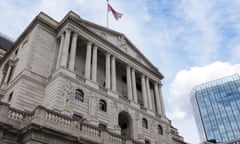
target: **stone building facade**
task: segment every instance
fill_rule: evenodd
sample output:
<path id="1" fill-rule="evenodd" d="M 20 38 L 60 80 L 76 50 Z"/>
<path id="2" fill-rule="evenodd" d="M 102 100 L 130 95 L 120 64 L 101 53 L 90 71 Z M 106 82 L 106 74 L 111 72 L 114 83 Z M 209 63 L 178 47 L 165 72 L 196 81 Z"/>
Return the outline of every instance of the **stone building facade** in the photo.
<path id="1" fill-rule="evenodd" d="M 158 144 L 162 143 L 167 144 L 180 144 L 184 143 L 183 137 L 179 136 L 177 129 L 171 126 L 171 121 L 166 117 L 161 90 L 161 81 L 164 77 L 123 34 L 95 24 L 85 20 L 73 12 L 71 10 L 59 23 L 42 12 L 36 17 L 15 42 L 12 48 L 5 55 L 0 63 L 0 75 L 1 85 L 0 94 L 1 98 L 0 109 L 0 143 L 6 144 L 10 143 L 37 144 L 49 143 L 54 144 L 143 144 Z"/>

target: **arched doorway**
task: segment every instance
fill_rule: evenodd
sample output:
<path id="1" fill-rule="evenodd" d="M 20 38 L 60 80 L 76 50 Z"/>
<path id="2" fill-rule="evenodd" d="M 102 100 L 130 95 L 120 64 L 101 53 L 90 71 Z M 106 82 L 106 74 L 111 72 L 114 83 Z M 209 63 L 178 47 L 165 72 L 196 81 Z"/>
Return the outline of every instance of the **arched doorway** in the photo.
<path id="1" fill-rule="evenodd" d="M 130 115 L 126 112 L 120 112 L 118 116 L 118 124 L 121 129 L 121 135 L 127 138 L 131 138 L 132 136 L 132 121 Z"/>

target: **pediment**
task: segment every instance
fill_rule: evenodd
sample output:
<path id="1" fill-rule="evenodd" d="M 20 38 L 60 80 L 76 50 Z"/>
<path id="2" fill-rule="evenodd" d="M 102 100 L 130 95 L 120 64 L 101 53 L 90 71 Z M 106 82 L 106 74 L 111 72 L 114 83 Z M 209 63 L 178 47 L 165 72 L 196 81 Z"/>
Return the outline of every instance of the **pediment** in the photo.
<path id="1" fill-rule="evenodd" d="M 145 66 L 153 70 L 154 71 L 158 71 L 146 58 L 130 41 L 124 34 L 114 31 L 104 27 L 93 24 L 94 25 L 88 24 L 83 25 L 92 32 L 105 40 L 109 42 L 115 46 L 120 50 L 133 58 Z"/>

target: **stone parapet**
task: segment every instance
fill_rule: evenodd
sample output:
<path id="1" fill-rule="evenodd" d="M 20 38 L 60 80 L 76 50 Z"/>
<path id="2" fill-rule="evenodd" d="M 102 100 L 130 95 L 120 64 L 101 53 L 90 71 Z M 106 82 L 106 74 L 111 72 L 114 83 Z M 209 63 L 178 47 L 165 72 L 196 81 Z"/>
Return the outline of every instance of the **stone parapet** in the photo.
<path id="1" fill-rule="evenodd" d="M 9 107 L 9 105 L 5 103 L 0 103 L 0 125 L 9 125 L 17 131 L 19 131 L 17 135 L 21 136 L 20 130 L 25 132 L 23 133 L 27 133 L 31 132 L 31 128 L 34 124 L 36 130 L 36 126 L 41 130 L 46 129 L 46 133 L 48 129 L 52 132 L 53 130 L 55 135 L 65 135 L 67 139 L 67 137 L 73 137 L 74 140 L 83 141 L 92 143 L 105 144 L 143 144 L 133 140 L 124 138 L 120 135 L 113 133 L 107 130 L 104 130 L 92 125 L 88 124 L 83 121 L 74 121 L 71 117 L 49 110 L 42 106 L 38 106 L 32 113 L 22 111 Z M 19 137 L 20 141 L 24 139 L 24 137 Z M 35 137 L 35 139 L 41 142 L 41 139 L 36 139 L 39 137 Z M 44 139 L 48 139 L 46 136 Z"/>

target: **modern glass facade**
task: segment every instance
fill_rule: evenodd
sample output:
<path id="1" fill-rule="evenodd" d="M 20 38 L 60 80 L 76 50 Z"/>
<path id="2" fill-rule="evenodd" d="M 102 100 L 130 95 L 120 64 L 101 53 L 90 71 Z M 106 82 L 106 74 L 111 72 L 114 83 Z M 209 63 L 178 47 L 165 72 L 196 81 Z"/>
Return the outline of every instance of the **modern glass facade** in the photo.
<path id="1" fill-rule="evenodd" d="M 193 88 L 191 94 L 191 100 L 194 110 L 195 118 L 197 126 L 199 131 L 200 139 L 203 141 L 214 139 L 218 142 L 226 142 L 240 137 L 240 75 L 236 74 L 234 75 L 213 81 L 199 85 Z"/>

